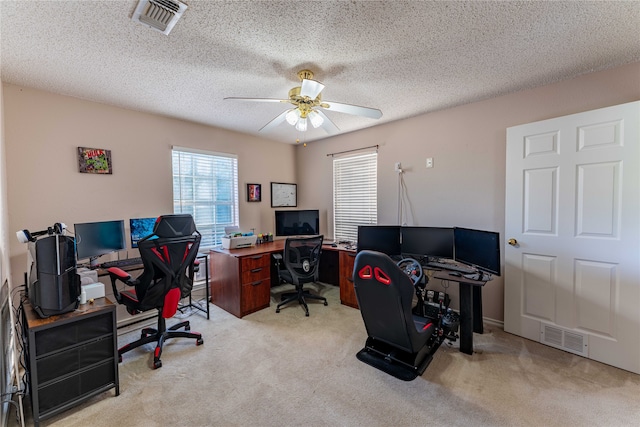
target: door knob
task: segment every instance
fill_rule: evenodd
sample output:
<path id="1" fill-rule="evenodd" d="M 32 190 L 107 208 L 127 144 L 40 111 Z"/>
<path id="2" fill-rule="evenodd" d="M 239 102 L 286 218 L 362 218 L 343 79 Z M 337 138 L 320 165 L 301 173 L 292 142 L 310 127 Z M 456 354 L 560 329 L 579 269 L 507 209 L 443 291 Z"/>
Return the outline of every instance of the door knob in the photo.
<path id="1" fill-rule="evenodd" d="M 511 238 L 508 240 L 508 244 L 512 246 L 516 246 L 518 243 L 516 239 L 515 238 Z"/>

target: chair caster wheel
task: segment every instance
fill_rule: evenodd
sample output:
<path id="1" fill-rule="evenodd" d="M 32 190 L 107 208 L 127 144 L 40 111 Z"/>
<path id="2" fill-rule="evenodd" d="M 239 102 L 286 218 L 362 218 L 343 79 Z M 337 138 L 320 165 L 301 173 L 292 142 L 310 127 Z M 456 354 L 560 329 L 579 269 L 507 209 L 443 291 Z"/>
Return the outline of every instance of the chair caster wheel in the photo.
<path id="1" fill-rule="evenodd" d="M 324 304 L 324 306 L 328 306 L 328 302 L 325 301 Z"/>
<path id="2" fill-rule="evenodd" d="M 276 313 L 280 313 L 280 309 L 276 309 Z"/>
<path id="3" fill-rule="evenodd" d="M 123 360 L 122 355 L 119 355 L 118 358 L 118 363 L 122 363 Z"/>
<path id="4" fill-rule="evenodd" d="M 161 368 L 162 367 L 162 363 L 161 360 L 154 360 L 153 367 L 155 369 Z"/>
<path id="5" fill-rule="evenodd" d="M 202 345 L 204 342 L 202 338 L 200 338 L 196 340 L 196 346 Z"/>
<path id="6" fill-rule="evenodd" d="M 309 317 L 309 313 L 305 313 L 305 316 L 308 317 Z"/>

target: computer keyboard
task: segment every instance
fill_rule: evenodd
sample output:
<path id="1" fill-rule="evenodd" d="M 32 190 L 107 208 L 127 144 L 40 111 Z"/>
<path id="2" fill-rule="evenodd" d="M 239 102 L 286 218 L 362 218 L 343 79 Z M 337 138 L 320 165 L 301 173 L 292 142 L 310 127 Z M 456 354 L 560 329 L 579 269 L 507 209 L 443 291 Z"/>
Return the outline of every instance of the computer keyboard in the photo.
<path id="1" fill-rule="evenodd" d="M 461 273 L 466 274 L 476 273 L 476 270 L 471 267 L 463 265 L 443 262 L 430 261 L 423 264 L 426 267 L 438 268 L 451 271 L 456 271 Z"/>
<path id="2" fill-rule="evenodd" d="M 108 261 L 101 264 L 101 267 L 107 269 L 105 268 L 116 267 L 125 267 L 134 265 L 138 265 L 142 264 L 142 262 L 141 257 L 135 257 L 133 258 L 129 258 L 120 260 Z"/>

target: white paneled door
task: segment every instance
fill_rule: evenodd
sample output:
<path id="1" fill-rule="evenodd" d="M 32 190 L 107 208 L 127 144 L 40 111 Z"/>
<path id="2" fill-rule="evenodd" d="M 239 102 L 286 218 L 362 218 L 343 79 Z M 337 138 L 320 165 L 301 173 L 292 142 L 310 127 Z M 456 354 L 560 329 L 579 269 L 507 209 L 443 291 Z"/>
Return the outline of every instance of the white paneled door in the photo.
<path id="1" fill-rule="evenodd" d="M 634 102 L 514 127 L 507 129 L 506 178 L 505 270 L 505 331 L 640 374 L 640 102 Z"/>

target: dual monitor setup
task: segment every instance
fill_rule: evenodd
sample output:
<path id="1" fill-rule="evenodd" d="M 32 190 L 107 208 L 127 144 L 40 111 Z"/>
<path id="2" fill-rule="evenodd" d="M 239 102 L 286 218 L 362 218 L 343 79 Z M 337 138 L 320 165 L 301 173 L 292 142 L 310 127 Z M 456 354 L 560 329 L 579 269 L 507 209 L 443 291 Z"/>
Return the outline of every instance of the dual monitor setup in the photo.
<path id="1" fill-rule="evenodd" d="M 384 253 L 394 258 L 413 258 L 425 265 L 430 263 L 451 260 L 467 265 L 476 270 L 479 280 L 484 280 L 484 273 L 500 276 L 500 248 L 499 233 L 495 232 L 458 227 L 425 227 L 372 225 L 358 227 L 358 251 L 365 250 L 372 250 Z"/>
<path id="2" fill-rule="evenodd" d="M 127 245 L 124 220 L 115 220 L 111 221 L 107 221 L 84 223 L 76 223 L 74 226 L 74 232 L 76 240 L 77 260 L 90 259 L 91 266 L 95 266 L 98 258 L 103 255 L 127 249 Z M 129 220 L 130 230 L 130 242 L 132 248 L 137 248 L 137 242 L 144 237 L 152 234 L 157 217 L 151 218 L 132 218 Z"/>

